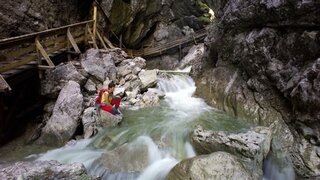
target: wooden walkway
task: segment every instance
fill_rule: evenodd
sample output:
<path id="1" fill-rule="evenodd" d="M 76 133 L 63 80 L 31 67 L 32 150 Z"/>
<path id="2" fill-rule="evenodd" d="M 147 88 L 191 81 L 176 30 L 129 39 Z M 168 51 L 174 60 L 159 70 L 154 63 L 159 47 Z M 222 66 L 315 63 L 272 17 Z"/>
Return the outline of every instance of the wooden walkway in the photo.
<path id="1" fill-rule="evenodd" d="M 0 40 L 0 92 L 11 88 L 6 84 L 4 83 L 6 78 L 14 74 L 16 74 L 29 68 L 47 69 L 54 68 L 55 66 L 51 59 L 52 56 L 66 52 L 72 54 L 81 54 L 78 44 L 85 44 L 95 48 L 99 48 L 97 42 L 105 49 L 114 48 L 111 42 L 105 37 L 100 34 L 97 29 L 95 23 L 97 21 L 93 20 L 86 21 L 44 31 Z M 188 43 L 192 42 L 196 43 L 204 39 L 207 33 L 205 29 L 203 29 L 190 36 L 188 36 L 158 46 L 146 48 L 140 50 L 124 49 L 130 57 L 142 57 L 155 56 L 165 54 L 168 50 L 179 47 L 181 52 L 181 47 Z"/>
<path id="2" fill-rule="evenodd" d="M 196 44 L 198 42 L 202 40 L 206 37 L 207 33 L 206 29 L 202 29 L 189 36 L 186 36 L 180 39 L 175 40 L 167 43 L 166 44 L 162 44 L 154 47 L 150 47 L 139 50 L 125 49 L 125 50 L 130 57 L 146 57 L 159 55 L 164 54 L 169 50 L 175 48 L 180 47 L 188 43 L 193 42 Z"/>

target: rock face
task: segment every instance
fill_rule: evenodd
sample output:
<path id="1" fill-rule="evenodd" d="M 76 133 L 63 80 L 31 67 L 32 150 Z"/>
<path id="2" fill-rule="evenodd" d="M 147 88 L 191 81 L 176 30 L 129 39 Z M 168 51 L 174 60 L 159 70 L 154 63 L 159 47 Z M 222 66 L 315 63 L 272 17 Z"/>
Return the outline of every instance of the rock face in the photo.
<path id="1" fill-rule="evenodd" d="M 83 96 L 81 93 L 79 84 L 73 81 L 69 81 L 66 85 L 61 91 L 54 107 L 53 112 L 51 117 L 48 121 L 45 127 L 43 128 L 42 133 L 38 142 L 42 144 L 50 144 L 48 145 L 57 144 L 62 145 L 72 138 L 73 134 L 74 135 L 79 124 L 79 119 L 83 109 Z"/>
<path id="2" fill-rule="evenodd" d="M 234 93 L 222 102 L 230 102 L 225 109 L 231 109 L 246 100 L 254 102 L 258 105 L 256 110 L 251 106 L 243 105 L 243 110 L 234 112 L 236 115 L 247 114 L 251 111 L 258 115 L 259 123 L 271 122 L 272 118 L 265 111 L 274 112 L 272 116 L 281 121 L 287 123 L 291 131 L 295 136 L 293 145 L 287 151 L 291 153 L 291 157 L 296 170 L 301 176 L 319 176 L 320 169 L 314 165 L 319 163 L 319 156 L 310 161 L 311 157 L 314 157 L 314 153 L 302 153 L 307 151 L 314 152 L 319 148 L 320 133 L 320 93 L 319 89 L 320 73 L 319 67 L 320 47 L 319 39 L 320 33 L 318 28 L 320 15 L 320 3 L 314 0 L 306 1 L 249 1 L 243 2 L 230 0 L 226 1 L 217 1 L 205 0 L 210 4 L 218 19 L 217 23 L 212 27 L 211 32 L 207 40 L 206 46 L 209 51 L 207 60 L 216 67 L 210 72 L 212 76 L 219 74 L 221 77 L 225 69 L 235 75 L 226 75 L 232 78 L 226 81 L 226 85 L 221 87 L 221 83 L 209 81 L 214 93 L 218 89 L 224 88 L 225 94 Z M 211 77 L 207 79 L 218 79 L 215 77 Z M 234 87 L 240 88 L 235 91 Z M 287 143 L 284 138 L 282 142 Z"/>
<path id="3" fill-rule="evenodd" d="M 170 26 L 174 27 L 178 27 L 179 33 L 182 35 L 180 28 L 187 26 L 196 29 L 201 29 L 206 22 L 201 17 L 208 13 L 207 9 L 203 7 L 199 0 L 183 0 L 178 2 L 171 0 L 160 1 L 144 0 L 118 1 L 110 0 L 101 2 L 102 7 L 111 21 L 113 31 L 120 36 L 120 34 L 122 35 L 124 44 L 128 47 L 138 47 L 144 44 L 150 44 L 153 40 L 153 35 L 156 31 Z M 167 31 L 162 31 L 163 33 L 159 32 L 154 35 L 159 41 L 159 37 L 164 37 L 168 36 Z M 106 23 L 101 18 L 100 24 Z"/>
<path id="4" fill-rule="evenodd" d="M 7 37 L 10 37 L 39 31 L 69 24 L 79 22 L 89 15 L 90 9 L 86 7 L 90 6 L 91 2 L 85 2 L 81 0 L 61 1 L 43 0 L 45 1 L 33 1 L 18 0 L 14 1 L 6 2 L 4 1 L 0 2 L 0 20 L 2 24 L 0 28 L 0 39 Z"/>
<path id="5" fill-rule="evenodd" d="M 75 67 L 75 66 L 70 63 L 64 64 L 63 63 L 56 66 L 57 67 L 53 70 L 47 70 L 45 73 L 45 80 L 41 82 L 41 94 L 52 98 L 56 98 L 63 87 L 71 80 L 76 82 L 82 86 L 85 82 L 86 78 L 79 73 Z"/>
<path id="6" fill-rule="evenodd" d="M 184 160 L 177 164 L 170 172 L 167 177 L 168 180 L 183 180 L 187 179 L 192 180 L 196 180 L 219 179 L 238 179 L 249 180 L 253 179 L 248 172 L 244 169 L 242 164 L 238 161 L 237 157 L 225 152 L 216 152 L 209 155 L 205 155 L 197 156 L 193 158 Z"/>
<path id="7" fill-rule="evenodd" d="M 272 131 L 268 128 L 262 127 L 258 127 L 253 131 L 249 131 L 244 133 L 232 134 L 228 134 L 222 131 L 217 131 L 205 130 L 201 127 L 196 128 L 191 135 L 191 141 L 196 151 L 202 154 L 208 154 L 214 152 L 221 151 L 225 151 L 230 153 L 238 157 L 240 162 L 242 162 L 250 174 L 253 179 L 261 179 L 263 174 L 262 169 L 263 161 L 267 156 L 270 150 L 271 139 Z"/>
<path id="8" fill-rule="evenodd" d="M 88 179 L 94 179 L 87 175 L 85 167 L 80 163 L 66 164 L 62 164 L 56 161 L 35 161 L 31 162 L 16 162 L 15 164 L 3 167 L 0 170 L 0 179 L 83 179 L 81 178 Z"/>

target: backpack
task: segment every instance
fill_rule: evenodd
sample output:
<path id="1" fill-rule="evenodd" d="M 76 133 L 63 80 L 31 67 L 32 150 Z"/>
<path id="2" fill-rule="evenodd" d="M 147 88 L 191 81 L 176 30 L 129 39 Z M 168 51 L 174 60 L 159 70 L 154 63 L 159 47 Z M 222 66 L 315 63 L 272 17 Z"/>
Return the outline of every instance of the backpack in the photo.
<path id="1" fill-rule="evenodd" d="M 95 105 L 100 105 L 101 103 L 102 94 L 106 91 L 108 90 L 105 89 L 101 89 L 103 90 L 100 90 L 95 102 Z"/>

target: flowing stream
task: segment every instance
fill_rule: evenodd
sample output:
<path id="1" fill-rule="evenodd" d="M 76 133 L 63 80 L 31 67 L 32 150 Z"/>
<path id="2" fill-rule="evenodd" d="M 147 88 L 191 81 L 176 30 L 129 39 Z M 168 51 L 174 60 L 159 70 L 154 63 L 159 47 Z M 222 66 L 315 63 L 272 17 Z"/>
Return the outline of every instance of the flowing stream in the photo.
<path id="1" fill-rule="evenodd" d="M 198 125 L 202 125 L 205 129 L 222 130 L 232 132 L 241 132 L 247 130 L 248 125 L 242 121 L 227 115 L 209 106 L 200 98 L 192 97 L 196 89 L 194 81 L 188 76 L 182 75 L 174 75 L 161 79 L 158 83 L 158 89 L 166 93 L 159 107 L 153 107 L 136 110 L 123 109 L 124 121 L 121 126 L 113 128 L 107 128 L 99 132 L 97 136 L 91 139 L 77 141 L 75 145 L 67 145 L 61 148 L 49 151 L 39 156 L 38 160 L 57 160 L 63 163 L 80 162 L 84 164 L 91 175 L 100 176 L 104 179 L 139 179 L 143 180 L 158 179 L 164 179 L 169 172 L 177 163 L 186 158 L 192 157 L 196 155 L 189 141 L 189 133 Z M 99 157 L 103 154 L 102 158 Z"/>

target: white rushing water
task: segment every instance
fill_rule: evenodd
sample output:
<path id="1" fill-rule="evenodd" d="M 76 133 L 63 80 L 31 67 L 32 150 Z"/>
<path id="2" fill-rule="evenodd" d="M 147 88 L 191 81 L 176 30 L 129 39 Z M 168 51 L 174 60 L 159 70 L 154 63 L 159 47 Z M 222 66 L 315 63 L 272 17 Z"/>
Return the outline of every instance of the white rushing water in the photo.
<path id="1" fill-rule="evenodd" d="M 158 89 L 164 92 L 166 96 L 162 102 L 160 107 L 147 108 L 136 110 L 124 110 L 124 123 L 119 127 L 111 128 L 107 128 L 100 132 L 94 138 L 90 139 L 77 141 L 74 145 L 67 145 L 61 148 L 49 151 L 39 156 L 37 160 L 57 160 L 63 163 L 67 163 L 78 162 L 83 163 L 91 175 L 103 177 L 101 179 L 128 179 L 151 180 L 155 179 L 159 180 L 164 179 L 172 168 L 180 161 L 187 158 L 194 157 L 196 154 L 192 146 L 189 141 L 189 135 L 196 125 L 200 124 L 209 129 L 232 131 L 233 132 L 245 128 L 240 121 L 219 112 L 210 107 L 200 98 L 193 97 L 196 87 L 194 81 L 188 76 L 182 75 L 168 76 L 165 78 L 160 79 L 158 83 Z M 103 154 L 104 158 L 99 158 Z M 101 161 L 96 159 L 103 159 Z"/>
<path id="2" fill-rule="evenodd" d="M 129 145 L 129 149 L 136 146 L 147 146 L 148 158 L 149 162 L 145 169 L 138 175 L 127 176 L 129 175 L 112 174 L 106 175 L 102 167 L 90 167 L 95 159 L 99 158 L 102 154 L 117 148 L 109 144 L 101 146 L 104 136 L 103 132 L 99 133 L 96 138 L 85 140 L 81 140 L 72 145 L 53 150 L 41 155 L 37 160 L 57 160 L 63 163 L 80 162 L 84 164 L 89 169 L 92 174 L 101 176 L 105 179 L 126 179 L 130 177 L 141 180 L 160 179 L 164 179 L 171 168 L 175 166 L 180 161 L 185 158 L 192 157 L 196 155 L 191 145 L 187 140 L 187 136 L 190 130 L 192 122 L 204 112 L 212 109 L 200 98 L 192 97 L 196 89 L 194 81 L 188 76 L 172 76 L 168 78 L 161 79 L 158 84 L 158 89 L 165 93 L 165 98 L 160 109 L 155 108 L 138 115 L 133 121 L 132 125 L 118 130 L 113 130 L 115 135 L 112 137 L 114 142 L 124 142 Z M 123 158 L 128 159 L 132 158 L 129 150 Z M 128 138 L 129 134 L 133 134 L 130 141 Z M 154 116 L 155 111 L 159 113 L 158 116 Z M 152 116 L 153 120 L 149 120 L 148 116 Z M 100 144 L 96 146 L 91 144 Z M 138 113 L 139 109 L 137 112 L 130 113 Z"/>

